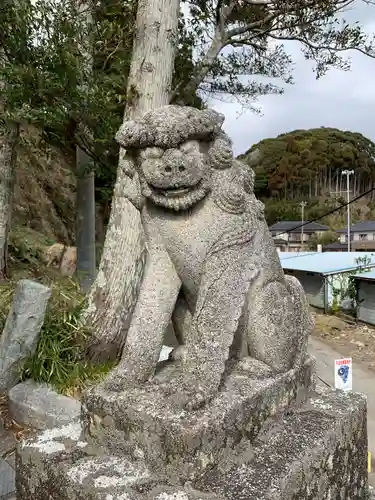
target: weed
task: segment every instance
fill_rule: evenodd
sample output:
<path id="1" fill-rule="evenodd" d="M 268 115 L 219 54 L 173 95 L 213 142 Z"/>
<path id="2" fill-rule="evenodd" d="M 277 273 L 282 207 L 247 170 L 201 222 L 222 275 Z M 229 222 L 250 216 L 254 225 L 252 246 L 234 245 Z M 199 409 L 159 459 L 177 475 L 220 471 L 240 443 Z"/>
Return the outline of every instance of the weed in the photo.
<path id="1" fill-rule="evenodd" d="M 82 326 L 80 319 L 81 313 L 85 305 L 85 300 L 79 289 L 78 284 L 72 279 L 55 278 L 53 282 L 47 284 L 52 287 L 52 292 L 41 331 L 35 354 L 28 358 L 21 368 L 21 380 L 32 379 L 38 382 L 48 383 L 55 387 L 59 392 L 77 397 L 84 386 L 103 377 L 111 368 L 113 364 L 95 365 L 84 360 L 83 353 L 85 342 L 90 332 Z M 9 283 L 1 286 L 0 293 L 0 325 L 4 326 L 12 300 L 15 283 Z"/>

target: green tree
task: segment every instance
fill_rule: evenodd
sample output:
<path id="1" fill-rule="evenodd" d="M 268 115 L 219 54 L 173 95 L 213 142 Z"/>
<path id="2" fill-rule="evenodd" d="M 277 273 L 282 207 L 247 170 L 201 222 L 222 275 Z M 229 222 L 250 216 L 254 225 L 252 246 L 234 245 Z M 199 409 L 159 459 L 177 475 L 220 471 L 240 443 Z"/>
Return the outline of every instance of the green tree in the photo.
<path id="1" fill-rule="evenodd" d="M 369 139 L 358 133 L 323 127 L 314 129 L 293 131 L 286 134 L 282 134 L 275 138 L 264 139 L 250 148 L 251 149 L 240 157 L 246 162 L 253 151 L 259 149 L 262 153 L 261 158 L 254 167 L 257 179 L 261 179 L 261 185 L 256 181 L 256 194 L 262 198 L 276 197 L 280 199 L 291 200 L 298 200 L 302 198 L 312 201 L 322 196 L 328 198 L 332 195 L 332 201 L 338 202 L 341 190 L 347 189 L 341 175 L 342 168 L 350 168 L 355 172 L 351 180 L 352 194 L 357 195 L 367 190 L 375 179 L 375 144 Z M 316 211 L 309 216 L 318 216 Z M 369 199 L 373 198 L 374 194 L 370 193 Z"/>
<path id="2" fill-rule="evenodd" d="M 373 36 L 367 37 L 359 23 L 350 23 L 344 19 L 345 10 L 355 4 L 354 0 L 299 0 L 287 2 L 283 0 L 248 0 L 241 2 L 234 0 L 193 0 L 184 2 L 190 9 L 189 27 L 194 36 L 197 59 L 193 76 L 188 85 L 181 83 L 178 90 L 189 92 L 199 87 L 202 94 L 208 96 L 229 96 L 256 111 L 254 102 L 259 95 L 283 93 L 283 84 L 293 83 L 293 60 L 283 42 L 294 40 L 299 42 L 304 56 L 315 63 L 316 78 L 322 77 L 331 68 L 350 69 L 350 60 L 344 55 L 347 50 L 357 50 L 371 57 L 375 56 Z M 363 1 L 368 5 L 373 2 Z"/>

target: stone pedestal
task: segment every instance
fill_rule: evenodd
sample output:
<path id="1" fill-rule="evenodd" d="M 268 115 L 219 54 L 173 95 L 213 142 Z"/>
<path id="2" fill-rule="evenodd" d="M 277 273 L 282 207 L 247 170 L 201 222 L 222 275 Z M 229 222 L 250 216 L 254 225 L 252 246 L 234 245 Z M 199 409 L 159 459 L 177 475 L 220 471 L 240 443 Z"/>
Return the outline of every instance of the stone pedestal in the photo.
<path id="1" fill-rule="evenodd" d="M 313 363 L 308 359 L 302 368 L 274 378 L 257 379 L 245 374 L 246 366 L 230 375 L 217 397 L 203 409 L 195 412 L 179 411 L 163 404 L 161 392 L 155 387 L 153 393 L 147 388 L 115 395 L 106 394 L 99 386 L 86 395 L 87 410 L 83 414 L 82 422 L 47 431 L 19 446 L 17 458 L 17 500 L 167 500 L 353 500 L 367 498 L 367 456 L 366 401 L 361 395 L 336 392 L 316 392 L 313 388 Z"/>
<path id="2" fill-rule="evenodd" d="M 85 440 L 97 447 L 101 447 L 112 453 L 137 453 L 142 455 L 153 470 L 161 469 L 173 475 L 177 470 L 180 479 L 190 480 L 222 458 L 245 437 L 251 442 L 258 434 L 268 419 L 286 410 L 290 411 L 294 406 L 298 406 L 307 399 L 309 391 L 314 385 L 314 359 L 308 358 L 301 368 L 272 378 L 261 377 L 262 364 L 247 363 L 246 357 L 227 378 L 217 397 L 202 409 L 193 412 L 176 408 L 165 396 L 163 377 L 168 379 L 168 367 L 158 376 L 159 384 L 128 389 L 122 393 L 109 392 L 99 385 L 91 389 L 85 396 L 85 406 L 87 410 L 83 416 L 83 421 Z"/>

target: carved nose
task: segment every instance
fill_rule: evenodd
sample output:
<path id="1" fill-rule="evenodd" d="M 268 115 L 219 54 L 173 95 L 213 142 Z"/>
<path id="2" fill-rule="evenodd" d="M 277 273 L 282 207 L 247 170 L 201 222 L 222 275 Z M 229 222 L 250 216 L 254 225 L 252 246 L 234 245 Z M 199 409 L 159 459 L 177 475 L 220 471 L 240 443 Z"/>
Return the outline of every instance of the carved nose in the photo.
<path id="1" fill-rule="evenodd" d="M 170 165 L 166 165 L 164 169 L 165 172 L 167 173 L 171 173 L 172 171 L 177 172 L 175 171 L 184 172 L 186 167 L 180 164 L 181 165 L 176 164 L 178 165 L 173 165 L 173 167 Z"/>

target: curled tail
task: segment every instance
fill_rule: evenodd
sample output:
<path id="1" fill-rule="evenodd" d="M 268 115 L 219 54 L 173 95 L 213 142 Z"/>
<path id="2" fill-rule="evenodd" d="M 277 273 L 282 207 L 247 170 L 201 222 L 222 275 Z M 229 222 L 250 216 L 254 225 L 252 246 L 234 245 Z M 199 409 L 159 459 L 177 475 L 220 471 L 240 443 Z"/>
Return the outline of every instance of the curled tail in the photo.
<path id="1" fill-rule="evenodd" d="M 306 355 L 307 344 L 309 335 L 311 334 L 314 328 L 314 321 L 310 311 L 308 302 L 302 286 L 298 279 L 293 276 L 287 275 L 286 274 L 285 279 L 286 286 L 291 296 L 294 305 L 297 334 L 298 349 L 296 353 L 295 363 L 295 367 L 300 366 L 303 362 Z"/>

